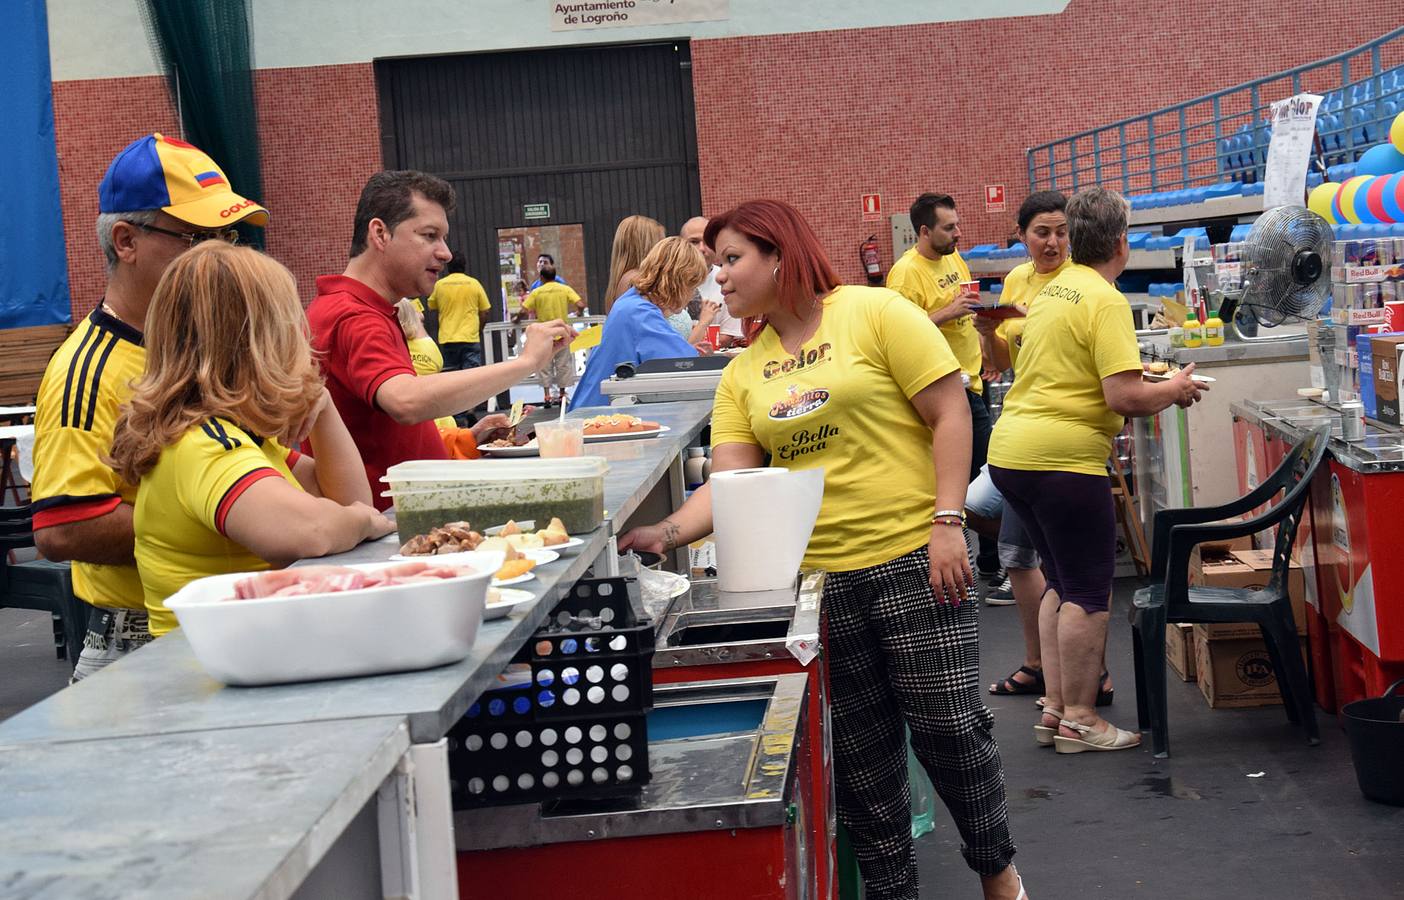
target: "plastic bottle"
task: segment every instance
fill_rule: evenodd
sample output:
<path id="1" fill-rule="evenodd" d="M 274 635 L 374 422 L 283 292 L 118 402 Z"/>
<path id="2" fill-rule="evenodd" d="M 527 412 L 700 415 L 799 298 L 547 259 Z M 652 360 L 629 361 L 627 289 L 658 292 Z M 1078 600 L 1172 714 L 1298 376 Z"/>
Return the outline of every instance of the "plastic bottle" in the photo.
<path id="1" fill-rule="evenodd" d="M 1224 324 L 1220 318 L 1217 311 L 1210 313 L 1209 317 L 1205 322 L 1203 326 L 1205 344 L 1209 346 L 1218 346 L 1224 344 Z"/>
<path id="2" fill-rule="evenodd" d="M 685 486 L 688 491 L 694 491 L 701 487 L 704 482 L 703 468 L 706 461 L 705 456 L 705 451 L 701 448 L 694 447 L 687 450 L 687 455 L 684 464 L 684 478 Z"/>
<path id="3" fill-rule="evenodd" d="M 1204 340 L 1203 327 L 1197 318 L 1195 311 L 1191 308 L 1188 313 L 1184 325 L 1184 346 L 1188 349 L 1197 348 L 1201 346 Z"/>

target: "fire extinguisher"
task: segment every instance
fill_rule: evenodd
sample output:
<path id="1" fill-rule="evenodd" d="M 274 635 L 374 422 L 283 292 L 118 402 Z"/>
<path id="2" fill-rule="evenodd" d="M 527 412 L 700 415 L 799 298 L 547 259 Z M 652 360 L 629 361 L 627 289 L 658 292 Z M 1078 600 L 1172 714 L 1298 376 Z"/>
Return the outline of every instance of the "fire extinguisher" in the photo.
<path id="1" fill-rule="evenodd" d="M 881 286 L 883 282 L 880 260 L 879 247 L 874 233 L 860 244 L 858 249 L 861 262 L 865 271 L 869 285 L 876 286 Z"/>

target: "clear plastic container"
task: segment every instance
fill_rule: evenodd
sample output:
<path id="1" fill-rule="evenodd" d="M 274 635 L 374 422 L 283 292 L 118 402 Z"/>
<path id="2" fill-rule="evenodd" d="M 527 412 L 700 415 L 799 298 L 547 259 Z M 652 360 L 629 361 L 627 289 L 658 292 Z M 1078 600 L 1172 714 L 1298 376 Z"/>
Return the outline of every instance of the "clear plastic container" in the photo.
<path id="1" fill-rule="evenodd" d="M 511 520 L 535 519 L 543 528 L 554 517 L 560 518 L 568 533 L 583 534 L 598 528 L 603 521 L 604 478 L 609 464 L 598 456 L 567 459 L 412 461 L 391 467 L 383 480 L 392 488 L 384 495 L 394 498 L 398 530 L 402 541 L 448 522 L 469 521 L 475 528 L 496 526 Z"/>

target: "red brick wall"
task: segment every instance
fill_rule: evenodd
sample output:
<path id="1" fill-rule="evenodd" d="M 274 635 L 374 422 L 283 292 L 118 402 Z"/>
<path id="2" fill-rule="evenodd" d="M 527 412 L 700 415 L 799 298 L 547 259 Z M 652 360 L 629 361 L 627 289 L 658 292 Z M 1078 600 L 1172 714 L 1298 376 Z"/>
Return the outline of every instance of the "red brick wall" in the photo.
<path id="1" fill-rule="evenodd" d="M 1270 0 L 1115 3 L 1074 0 L 1060 16 L 696 41 L 692 47 L 703 208 L 715 213 L 747 197 L 774 196 L 795 203 L 813 221 L 845 279 L 862 279 L 855 246 L 869 233 L 878 232 L 886 268 L 891 262 L 889 224 L 861 222 L 860 194 L 880 192 L 886 213 L 903 211 L 921 190 L 940 189 L 956 194 L 965 224 L 964 245 L 1002 240 L 1011 233 L 1018 204 L 1027 191 L 1025 148 L 1329 55 L 1376 37 L 1398 22 L 1398 0 L 1286 3 Z M 262 70 L 256 75 L 265 203 L 271 211 L 268 250 L 291 268 L 306 299 L 316 275 L 343 269 L 355 203 L 366 177 L 381 165 L 377 101 L 372 66 L 368 64 Z M 141 132 L 177 129 L 162 79 L 156 77 L 55 83 L 56 130 L 75 317 L 91 309 L 102 292 L 103 267 L 92 236 L 97 184 L 114 152 Z M 1010 212 L 987 216 L 982 202 L 984 183 L 1004 183 Z"/>
<path id="2" fill-rule="evenodd" d="M 856 244 L 876 230 L 882 243 L 884 269 L 891 265 L 891 234 L 885 214 L 904 211 L 923 190 L 942 190 L 956 196 L 964 224 L 963 246 L 1001 241 L 1013 232 L 1018 204 L 1027 193 L 1026 148 L 1331 55 L 1379 36 L 1399 23 L 1399 0 L 1280 2 L 1276 0 L 1151 2 L 1072 1 L 1062 15 L 916 26 L 696 41 L 692 46 L 702 196 L 706 212 L 716 213 L 748 197 L 769 196 L 791 201 L 811 219 L 845 279 L 861 279 Z M 1004 183 L 1009 213 L 984 213 L 983 184 Z M 873 191 L 882 194 L 884 221 L 866 224 L 861 218 L 860 195 Z"/>
<path id="3" fill-rule="evenodd" d="M 98 209 L 98 186 L 113 156 L 134 138 L 156 131 L 176 136 L 180 133 L 163 78 L 148 77 L 55 82 L 53 95 L 61 197 L 74 321 L 89 313 L 101 299 L 105 283 L 105 263 L 95 237 L 94 224 Z"/>

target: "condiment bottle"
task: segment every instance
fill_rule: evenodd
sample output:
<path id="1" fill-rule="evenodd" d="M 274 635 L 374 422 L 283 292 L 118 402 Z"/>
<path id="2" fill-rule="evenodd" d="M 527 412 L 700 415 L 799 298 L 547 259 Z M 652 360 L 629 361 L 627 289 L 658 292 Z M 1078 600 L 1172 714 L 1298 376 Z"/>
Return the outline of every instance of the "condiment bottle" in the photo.
<path id="1" fill-rule="evenodd" d="M 1220 318 L 1217 311 L 1210 313 L 1203 326 L 1205 343 L 1209 346 L 1218 346 L 1224 344 L 1224 324 Z"/>
<path id="2" fill-rule="evenodd" d="M 1184 345 L 1187 349 L 1200 347 L 1204 339 L 1203 328 L 1192 307 L 1188 312 L 1184 325 Z"/>

